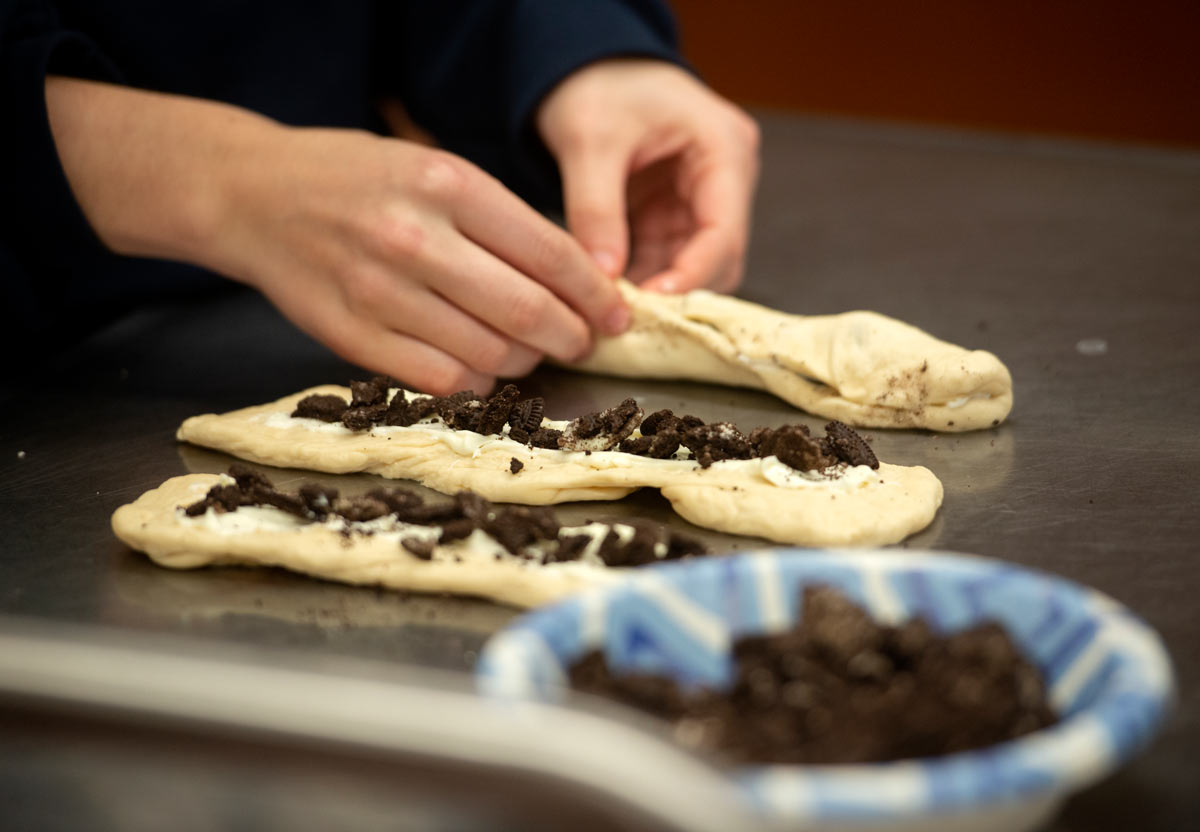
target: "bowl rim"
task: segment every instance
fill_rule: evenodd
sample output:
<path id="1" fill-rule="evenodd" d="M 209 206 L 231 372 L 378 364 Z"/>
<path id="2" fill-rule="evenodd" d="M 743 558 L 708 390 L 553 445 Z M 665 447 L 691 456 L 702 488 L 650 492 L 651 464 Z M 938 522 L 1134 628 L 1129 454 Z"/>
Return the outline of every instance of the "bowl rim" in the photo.
<path id="1" fill-rule="evenodd" d="M 1040 800 L 1078 790 L 1104 777 L 1143 748 L 1158 731 L 1175 699 L 1175 682 L 1169 656 L 1158 634 L 1124 605 L 1097 590 L 1046 571 L 984 556 L 929 549 L 811 549 L 793 547 L 752 549 L 711 558 L 665 562 L 644 567 L 613 582 L 527 612 L 507 624 L 484 644 L 475 673 L 480 694 L 494 699 L 518 696 L 511 687 L 498 685 L 498 672 L 516 670 L 510 657 L 497 664 L 497 654 L 526 655 L 534 661 L 553 660 L 560 672 L 566 662 L 539 635 L 543 622 L 555 620 L 568 609 L 671 580 L 673 574 L 717 569 L 716 563 L 729 560 L 780 565 L 832 563 L 866 571 L 943 570 L 1029 576 L 1048 589 L 1082 601 L 1080 605 L 1113 633 L 1105 643 L 1146 671 L 1134 702 L 1108 679 L 1091 705 L 1031 734 L 986 748 L 933 757 L 878 763 L 826 765 L 754 765 L 732 768 L 730 776 L 758 808 L 774 814 L 829 820 L 899 819 Z M 963 796 L 941 787 L 994 773 L 1003 778 L 1006 764 L 1035 759 L 1048 776 L 1021 778 Z M 1114 745 L 1112 707 L 1140 707 L 1140 715 Z M 537 694 L 531 677 L 526 697 L 553 702 Z M 540 649 L 527 650 L 530 634 L 542 643 Z"/>

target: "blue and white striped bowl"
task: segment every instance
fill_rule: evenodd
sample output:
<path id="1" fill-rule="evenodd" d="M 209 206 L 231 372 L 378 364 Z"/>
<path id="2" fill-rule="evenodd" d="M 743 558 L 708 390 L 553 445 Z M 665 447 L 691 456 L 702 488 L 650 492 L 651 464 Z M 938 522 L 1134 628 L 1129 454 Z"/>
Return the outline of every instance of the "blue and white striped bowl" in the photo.
<path id="1" fill-rule="evenodd" d="M 524 615 L 488 642 L 477 668 L 479 689 L 490 698 L 561 701 L 566 697 L 564 666 L 589 649 L 603 648 L 612 667 L 667 674 L 683 682 L 722 686 L 731 678 L 730 643 L 740 635 L 785 630 L 798 620 L 801 588 L 814 583 L 838 587 L 886 624 L 919 615 L 944 632 L 961 629 L 985 619 L 999 620 L 1044 675 L 1059 724 L 1019 739 L 983 750 L 940 757 L 871 765 L 746 767 L 732 772 L 753 807 L 798 829 L 924 829 L 936 818 L 938 829 L 1015 831 L 1036 828 L 1068 794 L 1100 779 L 1145 745 L 1159 728 L 1174 694 L 1170 662 L 1158 637 L 1148 626 L 1110 598 L 1054 576 L 983 558 L 895 549 L 882 551 L 774 550 L 664 564 L 642 569 L 630 579 Z"/>

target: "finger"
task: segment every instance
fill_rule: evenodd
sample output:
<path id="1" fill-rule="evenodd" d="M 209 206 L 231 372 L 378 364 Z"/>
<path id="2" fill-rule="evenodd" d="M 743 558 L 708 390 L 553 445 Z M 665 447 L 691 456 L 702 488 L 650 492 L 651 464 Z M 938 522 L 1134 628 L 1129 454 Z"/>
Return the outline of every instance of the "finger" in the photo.
<path id="1" fill-rule="evenodd" d="M 710 173 L 697 182 L 691 202 L 698 229 L 677 253 L 668 270 L 647 280 L 647 286 L 659 291 L 676 292 L 709 286 L 735 286 L 740 280 L 749 229 L 753 174 L 736 165 L 713 166 Z"/>
<path id="2" fill-rule="evenodd" d="M 628 258 L 628 230 L 625 192 L 628 170 L 627 154 L 617 145 L 585 146 L 561 155 L 559 161 L 563 182 L 564 203 L 567 227 L 605 274 L 615 276 L 623 271 Z"/>
<path id="3" fill-rule="evenodd" d="M 680 293 L 699 288 L 706 288 L 729 282 L 727 278 L 732 262 L 736 260 L 723 229 L 699 229 L 675 257 L 670 267 L 648 278 L 641 286 L 646 289 L 666 293 Z"/>
<path id="4" fill-rule="evenodd" d="M 628 327 L 629 312 L 614 283 L 568 233 L 540 215 L 490 176 L 479 172 L 471 186 L 469 196 L 456 200 L 451 207 L 455 224 L 459 231 L 520 273 L 528 276 L 566 303 L 592 326 L 604 332 L 615 334 Z"/>
<path id="5" fill-rule="evenodd" d="M 389 375 L 411 389 L 444 396 L 463 390 L 473 390 L 479 394 L 487 394 L 494 386 L 494 377 L 471 370 L 467 365 L 437 347 L 407 335 L 389 330 L 372 321 L 358 318 L 343 310 L 327 317 L 321 331 L 314 334 L 343 358 L 370 371 Z"/>
<path id="6" fill-rule="evenodd" d="M 591 349 L 591 333 L 586 321 L 545 286 L 523 274 L 490 252 L 459 237 L 456 241 L 450 232 L 441 245 L 431 247 L 429 260 L 425 262 L 424 283 L 445 299 L 502 334 L 537 352 L 550 355 L 562 361 L 578 360 Z"/>
<path id="7" fill-rule="evenodd" d="M 541 354 L 502 334 L 422 285 L 403 280 L 383 269 L 379 269 L 356 281 L 353 289 L 348 290 L 347 306 L 359 317 L 372 319 L 387 329 L 406 334 L 446 352 L 476 372 L 488 376 L 512 376 L 525 374 L 541 361 Z"/>

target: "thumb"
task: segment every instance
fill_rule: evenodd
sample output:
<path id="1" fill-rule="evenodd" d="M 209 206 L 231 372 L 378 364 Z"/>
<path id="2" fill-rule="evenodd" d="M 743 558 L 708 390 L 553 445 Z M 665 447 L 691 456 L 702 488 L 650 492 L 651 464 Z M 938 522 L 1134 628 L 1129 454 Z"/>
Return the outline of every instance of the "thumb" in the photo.
<path id="1" fill-rule="evenodd" d="M 627 156 L 612 146 L 581 148 L 559 159 L 563 183 L 565 215 L 568 229 L 606 274 L 614 276 L 623 273 L 628 255 L 629 237 L 625 198 L 627 171 Z"/>

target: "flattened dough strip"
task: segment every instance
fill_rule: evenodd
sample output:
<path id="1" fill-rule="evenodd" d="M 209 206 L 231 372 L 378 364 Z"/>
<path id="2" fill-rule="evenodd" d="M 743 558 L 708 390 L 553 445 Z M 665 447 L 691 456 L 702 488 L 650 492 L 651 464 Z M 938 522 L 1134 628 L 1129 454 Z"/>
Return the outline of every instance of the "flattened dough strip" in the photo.
<path id="1" fill-rule="evenodd" d="M 676 295 L 645 292 L 622 280 L 619 286 L 634 312 L 631 327 L 623 335 L 599 338 L 594 352 L 572 369 L 629 377 L 684 379 L 766 390 L 809 413 L 861 427 L 916 428 L 953 432 L 990 428 L 1005 420 L 1012 407 L 1012 379 L 1007 367 L 990 352 L 969 350 L 940 340 L 917 328 L 876 312 L 856 311 L 834 315 L 806 316 L 783 313 L 739 299 L 702 290 Z"/>
<path id="2" fill-rule="evenodd" d="M 222 479 L 218 475 L 194 474 L 173 478 L 116 511 L 111 520 L 116 537 L 165 567 L 184 569 L 224 565 L 275 566 L 329 580 L 358 585 L 376 585 L 395 589 L 479 596 L 521 607 L 540 605 L 618 578 L 626 569 L 578 563 L 542 564 L 513 557 L 466 557 L 456 562 L 451 550 L 439 546 L 432 560 L 421 560 L 403 549 L 394 537 L 385 535 L 344 535 L 320 523 L 286 530 L 254 530 L 237 534 L 223 533 L 184 519 L 178 508 L 199 500 Z M 438 559 L 438 549 L 452 556 Z"/>
<path id="3" fill-rule="evenodd" d="M 396 427 L 354 432 L 336 426 L 289 418 L 299 400 L 313 394 L 351 395 L 347 388 L 327 384 L 268 403 L 222 414 L 207 414 L 186 419 L 177 433 L 177 438 L 263 464 L 334 473 L 367 472 L 393 479 L 410 479 L 447 494 L 468 488 L 493 501 L 541 505 L 571 501 L 620 499 L 640 487 L 658 487 L 680 515 L 699 526 L 731 533 L 758 536 L 779 542 L 811 546 L 880 545 L 896 542 L 930 524 L 942 500 L 942 484 L 927 468 L 884 464 L 858 488 L 842 489 L 822 485 L 793 488 L 781 487 L 740 467 L 718 462 L 706 470 L 691 461 L 650 459 L 618 452 L 565 452 L 531 448 L 506 438 L 486 437 L 466 431 L 438 431 Z M 517 475 L 510 470 L 513 457 L 525 465 Z"/>

